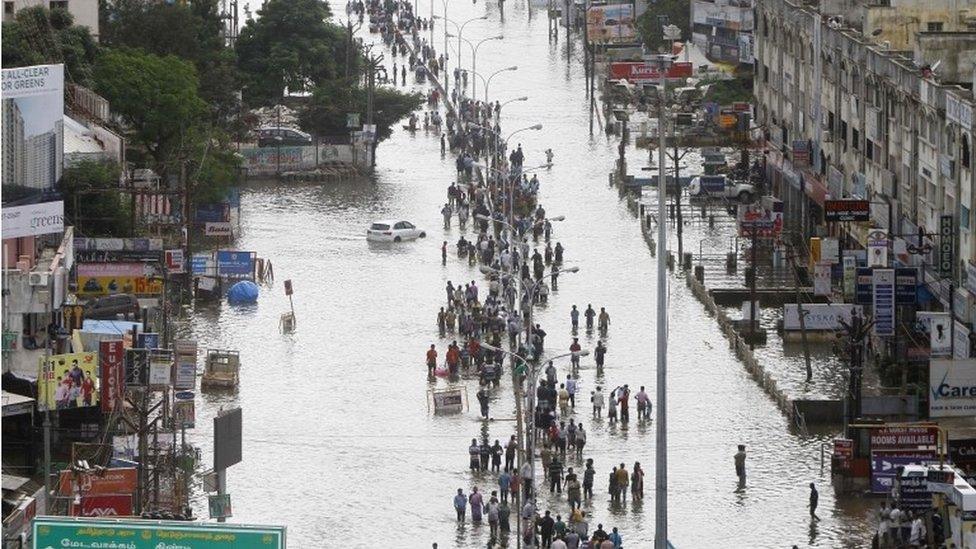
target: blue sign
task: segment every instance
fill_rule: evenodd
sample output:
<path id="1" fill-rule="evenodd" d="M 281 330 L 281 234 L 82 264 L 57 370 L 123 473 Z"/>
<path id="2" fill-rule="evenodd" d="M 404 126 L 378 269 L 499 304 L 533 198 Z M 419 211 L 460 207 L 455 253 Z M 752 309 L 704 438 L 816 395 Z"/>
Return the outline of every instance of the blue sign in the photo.
<path id="1" fill-rule="evenodd" d="M 197 205 L 195 214 L 195 220 L 197 223 L 216 222 L 225 222 L 229 220 L 229 204 L 225 203 L 205 203 Z"/>
<path id="2" fill-rule="evenodd" d="M 874 335 L 884 337 L 890 337 L 895 335 L 895 269 L 889 269 L 875 268 L 872 273 L 874 293 Z"/>
<path id="3" fill-rule="evenodd" d="M 198 275 L 215 274 L 213 273 L 207 273 L 208 263 L 212 261 L 212 256 L 209 254 L 193 254 L 191 261 L 191 270 L 192 274 Z"/>
<path id="4" fill-rule="evenodd" d="M 868 267 L 859 267 L 856 269 L 855 284 L 855 299 L 856 303 L 864 305 L 871 305 L 873 300 L 873 291 L 872 268 Z"/>
<path id="5" fill-rule="evenodd" d="M 242 251 L 227 251 L 223 250 L 217 252 L 217 262 L 218 272 L 221 276 L 228 275 L 251 275 L 253 272 L 253 261 L 252 252 Z"/>
<path id="6" fill-rule="evenodd" d="M 138 334 L 137 343 L 137 348 L 148 349 L 158 349 L 160 342 L 160 334 L 156 333 L 142 332 Z"/>
<path id="7" fill-rule="evenodd" d="M 890 494 L 899 468 L 909 465 L 929 463 L 934 460 L 934 455 L 926 451 L 905 450 L 901 451 L 876 451 L 871 454 L 871 489 L 873 493 L 883 493 Z"/>
<path id="8" fill-rule="evenodd" d="M 916 289 L 917 287 L 917 270 L 914 268 L 896 268 L 896 304 L 901 305 L 915 304 L 917 295 Z"/>

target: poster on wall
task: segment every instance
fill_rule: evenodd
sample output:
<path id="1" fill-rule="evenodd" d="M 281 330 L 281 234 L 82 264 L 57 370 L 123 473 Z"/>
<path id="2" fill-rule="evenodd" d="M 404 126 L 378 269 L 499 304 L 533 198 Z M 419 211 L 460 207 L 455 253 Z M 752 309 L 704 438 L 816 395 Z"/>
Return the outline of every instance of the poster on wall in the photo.
<path id="1" fill-rule="evenodd" d="M 36 189 L 50 189 L 61 179 L 63 159 L 64 66 L 60 64 L 29 66 L 2 70 L 2 155 L 4 162 L 2 173 L 3 187 L 14 186 Z"/>
<path id="2" fill-rule="evenodd" d="M 38 407 L 39 411 L 54 410 L 65 410 L 82 407 L 97 406 L 99 402 L 98 352 L 54 355 L 39 358 L 38 391 Z"/>

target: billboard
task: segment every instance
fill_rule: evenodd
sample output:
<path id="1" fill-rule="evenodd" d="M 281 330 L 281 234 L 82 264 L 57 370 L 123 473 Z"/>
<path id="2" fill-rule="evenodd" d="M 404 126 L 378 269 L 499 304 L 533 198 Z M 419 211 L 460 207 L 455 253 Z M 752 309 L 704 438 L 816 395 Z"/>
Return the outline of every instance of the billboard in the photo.
<path id="1" fill-rule="evenodd" d="M 890 493 L 894 485 L 894 481 L 899 467 L 915 464 L 923 464 L 937 461 L 937 457 L 934 451 L 900 450 L 871 451 L 871 489 L 873 493 Z"/>
<path id="2" fill-rule="evenodd" d="M 37 189 L 50 189 L 60 180 L 63 163 L 64 68 L 62 64 L 50 65 L 39 65 L 2 70 L 2 152 L 3 163 L 2 182 L 4 186 L 13 185 Z"/>
<path id="3" fill-rule="evenodd" d="M 932 359 L 930 363 L 929 382 L 929 417 L 976 416 L 976 360 L 968 359 L 964 360 Z"/>
<path id="4" fill-rule="evenodd" d="M 42 411 L 49 410 L 60 410 L 99 405 L 98 352 L 55 355 L 39 358 L 38 389 L 38 409 Z"/>
<path id="5" fill-rule="evenodd" d="M 235 408 L 224 411 L 214 418 L 214 470 L 218 471 L 227 468 L 242 461 L 242 408 Z"/>
<path id="6" fill-rule="evenodd" d="M 104 495 L 130 495 L 136 492 L 138 481 L 138 469 L 134 467 L 112 468 L 97 472 L 77 472 L 70 470 L 62 470 L 59 475 L 58 490 L 61 495 L 68 495 L 79 493 L 87 496 Z"/>
<path id="7" fill-rule="evenodd" d="M 124 382 L 125 386 L 136 387 L 143 387 L 149 384 L 149 349 L 131 349 L 126 349 L 124 375 Z"/>
<path id="8" fill-rule="evenodd" d="M 804 316 L 804 326 L 806 330 L 815 331 L 834 331 L 843 329 L 841 321 L 850 324 L 852 315 L 855 312 L 863 318 L 862 306 L 838 303 L 810 303 L 803 304 Z M 783 304 L 783 329 L 789 331 L 800 330 L 798 308 L 797 304 Z"/>
<path id="9" fill-rule="evenodd" d="M 112 494 L 110 495 L 90 495 L 80 496 L 80 503 L 72 503 L 71 516 L 94 517 L 120 517 L 133 515 L 133 497 L 129 494 Z"/>
<path id="10" fill-rule="evenodd" d="M 587 11 L 586 27 L 588 42 L 593 43 L 624 44 L 634 43 L 636 39 L 634 8 L 631 4 L 612 4 L 606 5 L 590 6 Z"/>
<path id="11" fill-rule="evenodd" d="M 113 341 L 100 341 L 99 346 L 99 364 L 101 384 L 101 403 L 103 412 L 111 412 L 122 405 L 122 399 L 124 395 L 124 345 L 122 339 Z"/>
<path id="12" fill-rule="evenodd" d="M 182 549 L 286 549 L 286 528 L 279 526 L 260 526 L 237 524 L 170 521 L 51 517 L 34 518 L 32 528 L 35 547 L 124 547 L 128 549 L 153 549 L 175 547 Z"/>
<path id="13" fill-rule="evenodd" d="M 55 233 L 62 233 L 64 229 L 64 206 L 62 200 L 42 203 L 12 207 L 2 209 L 2 238 L 6 239 Z"/>
<path id="14" fill-rule="evenodd" d="M 895 269 L 875 268 L 872 273 L 873 288 L 874 320 L 873 331 L 876 336 L 886 337 L 895 336 Z"/>
<path id="15" fill-rule="evenodd" d="M 737 212 L 738 229 L 740 237 L 776 238 L 781 234 L 783 227 L 783 202 L 774 199 L 769 208 L 760 203 L 745 205 L 739 204 Z"/>
<path id="16" fill-rule="evenodd" d="M 135 262 L 126 262 L 122 263 L 78 263 L 77 268 L 77 279 L 78 295 L 89 296 L 96 296 L 118 294 L 137 294 L 154 295 L 162 293 L 162 280 L 156 277 L 156 268 L 147 263 Z"/>
<path id="17" fill-rule="evenodd" d="M 824 218 L 825 222 L 861 222 L 870 220 L 870 204 L 868 200 L 841 199 L 834 199 L 824 201 Z"/>

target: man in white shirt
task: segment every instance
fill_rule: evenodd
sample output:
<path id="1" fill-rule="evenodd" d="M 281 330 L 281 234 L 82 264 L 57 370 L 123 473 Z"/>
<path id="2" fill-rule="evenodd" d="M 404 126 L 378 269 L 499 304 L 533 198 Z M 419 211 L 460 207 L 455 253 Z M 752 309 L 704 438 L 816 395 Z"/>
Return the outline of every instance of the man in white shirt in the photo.
<path id="1" fill-rule="evenodd" d="M 911 547 L 921 547 L 925 545 L 926 533 L 926 529 L 921 516 L 916 516 L 911 525 L 910 544 Z"/>

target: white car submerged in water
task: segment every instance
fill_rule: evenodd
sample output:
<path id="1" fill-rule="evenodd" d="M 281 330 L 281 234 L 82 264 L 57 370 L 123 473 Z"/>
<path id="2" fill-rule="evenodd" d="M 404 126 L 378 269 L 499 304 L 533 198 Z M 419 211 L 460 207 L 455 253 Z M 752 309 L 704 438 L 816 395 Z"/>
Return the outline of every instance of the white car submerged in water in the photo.
<path id="1" fill-rule="evenodd" d="M 386 242 L 398 242 L 426 237 L 426 232 L 407 221 L 383 220 L 378 221 L 374 221 L 366 232 L 367 240 L 371 241 Z"/>

